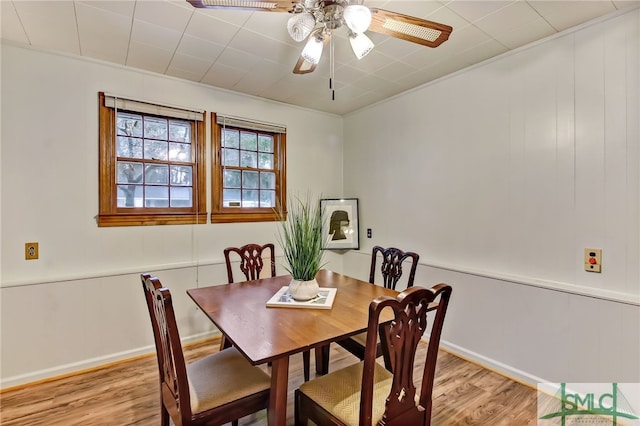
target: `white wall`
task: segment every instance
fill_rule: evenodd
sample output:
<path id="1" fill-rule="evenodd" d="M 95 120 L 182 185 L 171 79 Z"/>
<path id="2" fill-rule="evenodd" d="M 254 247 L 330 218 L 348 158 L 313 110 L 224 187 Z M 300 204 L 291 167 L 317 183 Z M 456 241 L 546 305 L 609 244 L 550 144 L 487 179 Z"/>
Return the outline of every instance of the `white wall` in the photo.
<path id="1" fill-rule="evenodd" d="M 215 330 L 185 294 L 185 289 L 227 281 L 222 255 L 223 247 L 253 242 L 276 241 L 275 223 L 227 224 L 98 228 L 94 217 L 98 211 L 98 91 L 104 91 L 160 103 L 190 107 L 274 123 L 287 125 L 287 166 L 288 188 L 292 193 L 311 191 L 317 195 L 340 196 L 342 187 L 342 118 L 145 72 L 3 44 L 2 48 L 1 231 L 1 381 L 3 388 L 155 350 L 139 278 L 140 272 L 155 272 L 174 294 L 183 339 L 193 339 Z M 24 243 L 34 241 L 40 243 L 40 260 L 24 261 Z M 328 254 L 329 268 L 341 270 L 341 256 Z M 207 126 L 208 162 L 210 150 L 210 134 Z M 277 272 L 286 273 L 280 265 Z"/>
<path id="2" fill-rule="evenodd" d="M 639 90 L 640 10 L 634 10 L 523 49 L 345 117 L 344 194 L 360 198 L 361 229 L 373 229 L 373 238 L 363 240 L 361 253 L 351 252 L 344 260 L 345 273 L 366 277 L 369 251 L 373 245 L 393 245 L 422 254 L 415 283 L 428 286 L 444 280 L 455 287 L 442 339 L 453 350 L 526 381 L 640 381 L 640 171 Z M 602 274 L 584 272 L 583 248 L 603 249 Z"/>

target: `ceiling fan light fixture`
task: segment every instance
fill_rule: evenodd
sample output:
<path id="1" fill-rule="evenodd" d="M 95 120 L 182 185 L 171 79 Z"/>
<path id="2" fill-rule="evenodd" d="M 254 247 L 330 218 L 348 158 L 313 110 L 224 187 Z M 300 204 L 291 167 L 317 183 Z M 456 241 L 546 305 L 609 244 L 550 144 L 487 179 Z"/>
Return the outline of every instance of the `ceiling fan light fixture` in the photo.
<path id="1" fill-rule="evenodd" d="M 354 4 L 346 6 L 343 13 L 343 17 L 346 24 L 352 31 L 359 34 L 364 32 L 370 27 L 372 16 L 370 9 L 363 5 Z"/>
<path id="2" fill-rule="evenodd" d="M 374 43 L 365 35 L 361 33 L 355 33 L 349 35 L 349 40 L 353 51 L 358 60 L 362 59 L 365 56 L 374 48 Z"/>
<path id="3" fill-rule="evenodd" d="M 313 33 L 309 38 L 301 54 L 302 57 L 308 62 L 312 64 L 318 64 L 323 50 L 324 45 L 324 41 L 318 33 Z"/>
<path id="4" fill-rule="evenodd" d="M 314 17 L 311 13 L 303 12 L 292 16 L 288 19 L 287 26 L 288 32 L 292 39 L 298 42 L 302 41 L 307 38 L 315 26 L 316 22 Z"/>

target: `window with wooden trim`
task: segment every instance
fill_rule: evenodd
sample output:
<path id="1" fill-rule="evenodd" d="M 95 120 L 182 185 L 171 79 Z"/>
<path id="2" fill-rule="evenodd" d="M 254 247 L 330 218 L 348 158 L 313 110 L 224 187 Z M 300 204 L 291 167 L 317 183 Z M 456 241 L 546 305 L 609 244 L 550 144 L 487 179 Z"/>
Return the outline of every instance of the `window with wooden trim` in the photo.
<path id="1" fill-rule="evenodd" d="M 98 227 L 206 223 L 205 145 L 204 112 L 154 104 L 99 92 L 99 213 L 97 217 Z"/>
<path id="2" fill-rule="evenodd" d="M 212 113 L 212 205 L 211 222 L 255 222 L 280 220 L 280 211 L 286 213 L 286 128 L 282 126 L 254 121 Z"/>

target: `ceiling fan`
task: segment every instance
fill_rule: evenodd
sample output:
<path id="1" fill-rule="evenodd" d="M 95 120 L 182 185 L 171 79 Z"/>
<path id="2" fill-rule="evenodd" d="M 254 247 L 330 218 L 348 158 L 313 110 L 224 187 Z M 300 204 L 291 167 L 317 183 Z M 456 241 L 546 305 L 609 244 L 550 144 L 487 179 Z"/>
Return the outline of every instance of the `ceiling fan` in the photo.
<path id="1" fill-rule="evenodd" d="M 374 47 L 373 42 L 365 35 L 365 31 L 375 32 L 433 48 L 438 46 L 448 39 L 452 30 L 450 26 L 378 8 L 369 8 L 363 5 L 363 0 L 186 0 L 196 8 L 227 9 L 258 11 L 285 12 L 292 14 L 287 23 L 288 31 L 293 40 L 300 42 L 306 39 L 306 44 L 293 70 L 297 74 L 305 74 L 314 71 L 320 59 L 324 46 L 331 41 L 332 31 L 342 27 L 346 28 L 351 46 L 357 58 L 360 59 L 367 55 Z M 331 49 L 330 88 L 333 75 L 333 49 Z"/>

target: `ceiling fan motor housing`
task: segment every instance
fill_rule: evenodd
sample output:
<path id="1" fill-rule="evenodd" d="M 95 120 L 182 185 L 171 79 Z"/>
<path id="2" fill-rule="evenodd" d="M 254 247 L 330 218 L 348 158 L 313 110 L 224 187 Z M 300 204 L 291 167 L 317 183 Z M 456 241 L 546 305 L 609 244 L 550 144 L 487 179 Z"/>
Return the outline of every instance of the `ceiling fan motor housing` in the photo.
<path id="1" fill-rule="evenodd" d="M 343 20 L 344 7 L 338 2 L 325 2 L 328 3 L 333 3 L 324 6 L 321 21 L 324 25 L 327 30 L 333 30 L 341 27 L 344 21 Z"/>

